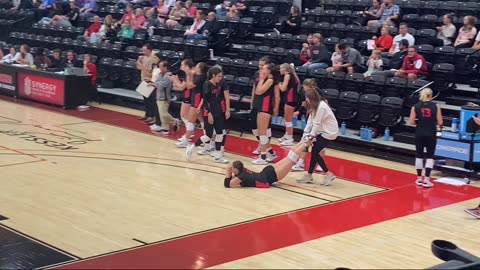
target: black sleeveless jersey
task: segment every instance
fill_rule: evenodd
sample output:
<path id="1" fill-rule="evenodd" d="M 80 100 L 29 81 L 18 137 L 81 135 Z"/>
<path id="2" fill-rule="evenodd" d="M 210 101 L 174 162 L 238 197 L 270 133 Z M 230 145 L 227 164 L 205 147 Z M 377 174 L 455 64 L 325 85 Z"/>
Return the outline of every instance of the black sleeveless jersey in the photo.
<path id="1" fill-rule="evenodd" d="M 416 136 L 436 136 L 437 130 L 437 111 L 438 109 L 436 104 L 432 102 L 424 103 L 426 102 L 419 102 L 414 106 L 417 119 L 416 124 Z"/>

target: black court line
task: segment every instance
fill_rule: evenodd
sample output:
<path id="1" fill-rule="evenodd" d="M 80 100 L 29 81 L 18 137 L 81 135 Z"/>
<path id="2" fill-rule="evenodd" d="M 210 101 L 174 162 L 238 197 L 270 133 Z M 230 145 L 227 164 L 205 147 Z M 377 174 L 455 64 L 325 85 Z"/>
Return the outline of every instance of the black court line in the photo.
<path id="1" fill-rule="evenodd" d="M 0 124 L 12 124 L 21 123 L 21 121 L 16 119 L 10 118 L 4 116 L 0 116 L 0 119 L 7 119 L 9 121 L 2 121 L 0 120 Z M 12 123 L 13 122 L 15 123 Z"/>
<path id="2" fill-rule="evenodd" d="M 319 197 L 312 195 L 304 193 L 297 191 L 292 190 L 290 189 L 284 188 L 277 186 L 270 186 L 276 188 L 290 192 L 294 193 L 299 194 L 310 197 L 317 199 L 323 200 L 329 202 L 333 202 L 333 200 L 326 199 L 321 197 Z M 329 195 L 324 195 L 327 196 Z"/>
<path id="3" fill-rule="evenodd" d="M 0 215 L 0 221 L 7 220 L 8 220 L 8 218 L 4 216 Z"/>
<path id="4" fill-rule="evenodd" d="M 140 243 L 144 245 L 148 245 L 150 243 L 145 242 L 135 238 L 132 238 L 132 240 Z"/>
<path id="5" fill-rule="evenodd" d="M 61 126 L 69 126 L 74 125 L 85 124 L 94 123 L 98 123 L 95 121 L 86 121 L 82 122 L 78 122 L 74 123 L 64 124 L 58 125 Z"/>

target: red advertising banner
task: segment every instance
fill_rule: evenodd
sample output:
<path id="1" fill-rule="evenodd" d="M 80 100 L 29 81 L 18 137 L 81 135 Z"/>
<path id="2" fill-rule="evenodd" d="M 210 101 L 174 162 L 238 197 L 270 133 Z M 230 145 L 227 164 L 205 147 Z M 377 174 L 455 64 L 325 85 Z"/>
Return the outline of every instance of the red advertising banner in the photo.
<path id="1" fill-rule="evenodd" d="M 64 82 L 60 80 L 56 80 L 48 78 L 27 74 L 21 73 L 17 73 L 17 79 L 18 95 L 21 97 L 41 102 L 63 106 L 64 104 L 64 94 L 65 96 Z"/>

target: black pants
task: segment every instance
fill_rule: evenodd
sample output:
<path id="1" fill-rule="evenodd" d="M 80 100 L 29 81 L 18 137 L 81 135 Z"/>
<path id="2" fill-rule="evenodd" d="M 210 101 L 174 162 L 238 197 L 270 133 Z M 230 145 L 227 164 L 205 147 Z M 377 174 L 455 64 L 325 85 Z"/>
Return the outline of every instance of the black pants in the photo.
<path id="1" fill-rule="evenodd" d="M 415 139 L 416 153 L 416 157 L 419 158 L 433 159 L 436 147 L 437 137 L 435 136 L 428 136 L 416 135 Z M 426 154 L 425 156 L 424 150 L 426 147 Z"/>
<path id="2" fill-rule="evenodd" d="M 312 147 L 311 154 L 311 158 L 309 168 L 307 173 L 312 174 L 314 170 L 317 163 L 319 164 L 324 172 L 328 172 L 328 169 L 326 165 L 325 161 L 321 156 L 320 154 L 323 149 L 329 144 L 329 140 L 326 139 L 320 135 L 318 135 L 315 142 Z"/>
<path id="3" fill-rule="evenodd" d="M 286 19 L 285 21 L 283 21 L 280 28 L 280 32 L 283 33 L 289 33 L 293 35 L 298 35 L 300 31 L 300 27 L 298 26 L 291 26 L 288 24 L 287 23 Z"/>
<path id="4" fill-rule="evenodd" d="M 159 114 L 158 112 L 158 108 L 156 104 L 156 92 L 155 90 L 150 94 L 151 95 L 147 98 L 144 97 L 145 111 L 145 115 L 146 117 L 150 117 L 152 118 Z"/>
<path id="5" fill-rule="evenodd" d="M 213 132 L 214 130 L 216 134 L 223 134 L 223 130 L 224 130 L 226 125 L 225 124 L 226 121 L 225 116 L 224 114 L 218 115 L 213 115 L 214 119 L 214 123 L 212 124 L 211 125 L 208 121 L 208 117 L 206 117 L 204 125 L 206 135 L 210 138 L 212 138 L 213 134 Z"/>

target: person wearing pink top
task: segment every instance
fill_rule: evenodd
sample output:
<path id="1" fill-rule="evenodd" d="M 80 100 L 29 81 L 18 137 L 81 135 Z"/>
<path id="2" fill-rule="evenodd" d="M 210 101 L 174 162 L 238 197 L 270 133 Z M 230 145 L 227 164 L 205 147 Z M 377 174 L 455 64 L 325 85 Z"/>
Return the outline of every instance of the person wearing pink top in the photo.
<path id="1" fill-rule="evenodd" d="M 162 24 L 164 24 L 168 18 L 169 11 L 169 7 L 165 5 L 165 1 L 163 0 L 158 0 L 157 12 L 158 16 L 158 21 Z"/>
<path id="2" fill-rule="evenodd" d="M 132 24 L 132 26 L 134 30 L 138 30 L 142 29 L 145 23 L 145 18 L 143 15 L 143 9 L 141 8 L 137 8 L 135 12 L 135 16 L 134 20 Z"/>
<path id="3" fill-rule="evenodd" d="M 477 30 L 474 26 L 475 21 L 473 16 L 465 16 L 464 19 L 464 24 L 462 28 L 460 28 L 457 38 L 455 41 L 454 46 L 456 48 L 465 48 L 470 47 L 473 45 Z"/>
<path id="4" fill-rule="evenodd" d="M 130 4 L 128 4 L 125 9 L 125 14 L 124 14 L 119 22 L 117 22 L 115 26 L 118 27 L 122 26 L 126 21 L 128 21 L 132 23 L 135 19 L 135 15 L 133 12 L 133 6 Z"/>
<path id="5" fill-rule="evenodd" d="M 191 0 L 187 0 L 185 4 L 185 7 L 187 11 L 187 14 L 185 14 L 180 22 L 180 24 L 181 24 L 185 26 L 191 25 L 193 22 L 197 12 L 197 7 L 194 6 L 192 1 Z"/>

